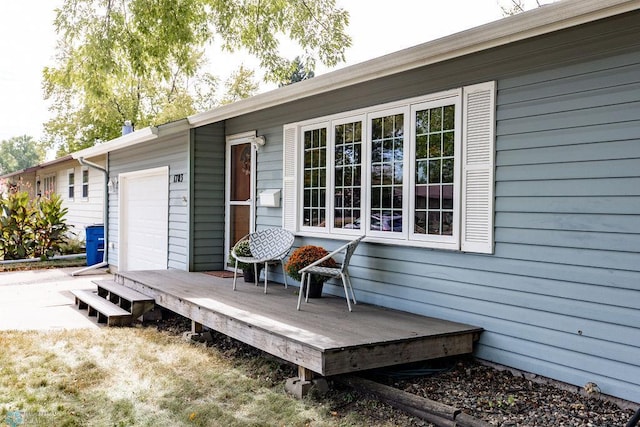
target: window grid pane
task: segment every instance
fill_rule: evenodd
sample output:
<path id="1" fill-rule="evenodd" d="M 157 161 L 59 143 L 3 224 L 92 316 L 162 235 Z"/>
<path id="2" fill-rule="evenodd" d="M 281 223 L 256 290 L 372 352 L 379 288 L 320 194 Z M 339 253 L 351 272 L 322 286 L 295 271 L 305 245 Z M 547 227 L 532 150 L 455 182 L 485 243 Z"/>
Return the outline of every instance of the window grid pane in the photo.
<path id="1" fill-rule="evenodd" d="M 53 176 L 48 176 L 43 178 L 42 193 L 39 195 L 49 196 L 54 193 L 55 193 L 56 184 L 55 175 L 51 175 Z"/>
<path id="2" fill-rule="evenodd" d="M 335 172 L 334 185 L 335 190 L 334 223 L 334 228 L 360 229 L 361 177 L 362 122 L 354 122 L 334 126 L 334 133 Z"/>
<path id="3" fill-rule="evenodd" d="M 455 154 L 454 150 L 455 130 L 455 105 L 449 105 L 416 112 L 416 131 L 415 190 L 414 232 L 418 234 L 443 235 L 453 235 L 453 191 Z"/>
<path id="4" fill-rule="evenodd" d="M 303 136 L 304 144 L 304 200 L 303 211 L 304 225 L 311 227 L 324 227 L 326 218 L 326 128 L 305 131 Z"/>
<path id="5" fill-rule="evenodd" d="M 82 189 L 82 195 L 83 199 L 88 197 L 89 177 L 89 171 L 87 170 L 83 170 L 82 181 L 83 182 Z"/>
<path id="6" fill-rule="evenodd" d="M 404 114 L 399 114 L 372 119 L 371 154 L 371 188 L 370 229 L 376 231 L 399 232 L 403 231 L 402 224 L 404 136 Z"/>
<path id="7" fill-rule="evenodd" d="M 69 199 L 73 199 L 74 197 L 74 188 L 75 174 L 72 172 L 68 174 L 68 197 Z"/>

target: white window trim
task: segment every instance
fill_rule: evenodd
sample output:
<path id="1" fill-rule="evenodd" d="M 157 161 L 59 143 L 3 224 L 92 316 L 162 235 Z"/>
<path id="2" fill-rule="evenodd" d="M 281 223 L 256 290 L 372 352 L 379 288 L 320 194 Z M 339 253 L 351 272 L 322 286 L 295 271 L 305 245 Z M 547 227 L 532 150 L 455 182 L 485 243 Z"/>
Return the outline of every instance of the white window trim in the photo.
<path id="1" fill-rule="evenodd" d="M 51 173 L 53 174 L 48 174 L 43 177 L 42 184 L 42 190 L 41 192 L 43 196 L 48 196 L 54 193 L 58 193 L 57 182 L 57 177 L 56 173 Z M 51 189 L 48 187 L 52 187 Z"/>
<path id="2" fill-rule="evenodd" d="M 283 226 L 301 236 L 343 239 L 348 236 L 367 235 L 366 242 L 485 253 L 493 253 L 495 125 L 495 81 L 475 85 L 389 103 L 284 125 L 284 161 L 283 200 L 288 200 L 283 206 Z M 423 103 L 440 105 L 451 100 L 456 104 L 456 160 L 454 168 L 454 236 L 445 236 L 416 234 L 413 230 L 415 167 L 414 113 Z M 403 187 L 403 214 L 411 218 L 403 228 L 403 232 L 377 232 L 369 229 L 370 195 L 370 134 L 371 118 L 387 115 L 395 109 L 405 109 L 405 159 Z M 334 184 L 334 125 L 351 121 L 357 116 L 364 117 L 363 126 L 363 151 L 362 155 L 367 157 L 362 166 L 362 205 L 361 209 L 362 229 L 338 229 L 333 226 Z M 304 151 L 297 146 L 302 143 L 302 128 L 308 129 L 326 125 L 328 134 L 327 149 L 327 227 L 301 227 L 302 209 L 302 168 Z M 481 141 L 467 133 L 474 124 L 470 124 L 467 115 L 470 110 L 468 103 L 474 92 L 485 99 Z M 465 205 L 466 192 L 465 187 L 476 171 L 481 171 L 484 187 L 481 195 L 487 199 L 480 208 Z M 474 147 L 483 147 L 484 153 L 480 162 L 467 160 L 469 139 L 474 139 Z M 476 231 L 479 223 L 485 229 Z M 294 165 L 288 164 L 293 159 L 297 160 Z"/>
<path id="3" fill-rule="evenodd" d="M 90 181 L 91 177 L 91 173 L 88 167 L 84 166 L 83 166 L 81 170 L 81 181 L 82 179 L 81 187 L 81 200 L 87 202 L 89 199 Z M 87 181 L 85 184 L 84 180 L 84 176 L 85 170 L 87 173 Z M 84 188 L 86 184 L 87 190 L 87 195 L 85 198 L 84 193 Z"/>
<path id="4" fill-rule="evenodd" d="M 367 118 L 366 114 L 359 114 L 357 115 L 351 115 L 334 119 L 330 122 L 329 131 L 329 140 L 327 161 L 329 165 L 335 165 L 335 127 L 344 124 L 361 121 L 362 125 L 361 127 L 362 149 L 363 150 L 368 137 Z M 364 192 L 369 174 L 365 167 L 366 163 L 364 159 L 367 154 L 361 150 L 361 207 L 360 209 L 362 218 L 364 205 L 366 207 L 365 199 L 367 196 Z M 329 221 L 329 233 L 348 236 L 361 235 L 364 229 L 361 222 L 361 229 L 351 229 L 335 227 L 334 221 Z M 335 201 L 335 167 L 328 168 L 328 201 Z"/>
<path id="5" fill-rule="evenodd" d="M 363 226 L 360 233 L 364 232 L 367 236 L 378 237 L 391 240 L 392 239 L 407 240 L 408 233 L 407 232 L 408 224 L 403 221 L 403 229 L 401 232 L 389 231 L 378 231 L 370 229 L 371 223 L 371 181 L 372 177 L 371 170 L 372 164 L 370 140 L 372 133 L 372 121 L 377 118 L 400 114 L 404 114 L 403 153 L 405 159 L 408 152 L 408 136 L 406 119 L 409 114 L 409 105 L 404 106 L 390 108 L 385 110 L 378 110 L 367 115 L 366 124 L 368 138 L 365 145 L 367 149 L 365 157 L 365 162 L 367 174 L 364 199 L 365 203 L 361 213 L 364 215 L 364 222 L 361 215 L 361 222 Z M 405 161 L 403 168 L 402 201 L 403 199 L 402 208 L 403 213 L 407 211 L 407 205 L 409 194 L 408 181 L 408 168 Z"/>
<path id="6" fill-rule="evenodd" d="M 76 185 L 77 178 L 76 180 L 76 178 L 75 169 L 73 168 L 67 170 L 67 199 L 70 201 L 75 201 Z M 74 178 L 73 183 L 72 185 L 70 182 L 70 177 L 72 174 Z M 72 196 L 70 198 L 69 194 L 71 192 Z"/>
<path id="7" fill-rule="evenodd" d="M 313 233 L 328 228 L 325 223 L 325 228 L 306 226 L 302 223 L 304 220 L 304 158 L 305 151 L 304 146 L 304 134 L 306 131 L 323 129 L 324 127 L 327 136 L 325 157 L 327 168 L 325 180 L 326 191 L 325 196 L 325 222 L 328 220 L 329 216 L 328 196 L 329 192 L 329 186 L 332 182 L 330 177 L 329 168 L 330 163 L 329 154 L 329 150 L 331 138 L 329 134 L 330 130 L 330 122 L 327 121 L 317 122 L 317 123 L 300 126 L 299 131 L 301 148 L 298 154 L 298 160 L 300 167 L 300 172 L 297 178 L 299 183 L 298 202 L 298 217 L 301 222 L 298 228 L 303 232 L 308 232 Z"/>
<path id="8" fill-rule="evenodd" d="M 409 227 L 409 239 L 413 241 L 429 242 L 429 247 L 458 250 L 460 246 L 461 191 L 462 183 L 461 175 L 462 139 L 462 90 L 460 89 L 456 95 L 448 98 L 441 98 L 411 105 L 410 121 L 411 131 L 411 140 L 409 154 L 410 161 L 409 188 L 414 190 L 416 183 L 416 138 L 414 132 L 416 125 L 416 112 L 429 108 L 442 106 L 444 104 L 455 104 L 455 133 L 454 148 L 455 158 L 459 160 L 454 162 L 454 176 L 453 207 L 454 214 L 453 221 L 453 235 L 449 236 L 422 234 L 415 233 L 414 227 Z M 413 215 L 415 211 L 415 197 L 409 197 L 409 215 Z"/>

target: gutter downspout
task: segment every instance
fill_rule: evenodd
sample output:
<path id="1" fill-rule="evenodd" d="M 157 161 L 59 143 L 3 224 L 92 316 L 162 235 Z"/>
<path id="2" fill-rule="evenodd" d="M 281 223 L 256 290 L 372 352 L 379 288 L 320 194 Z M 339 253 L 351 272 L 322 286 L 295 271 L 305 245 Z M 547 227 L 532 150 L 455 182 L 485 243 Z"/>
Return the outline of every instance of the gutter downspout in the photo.
<path id="1" fill-rule="evenodd" d="M 103 167 L 84 159 L 84 157 L 80 157 L 77 159 L 82 166 L 86 166 L 101 171 L 104 175 L 104 189 L 103 212 L 104 242 L 103 261 L 99 263 L 81 269 L 71 273 L 72 277 L 84 272 L 108 266 L 108 202 L 109 198 L 108 187 L 108 171 Z"/>

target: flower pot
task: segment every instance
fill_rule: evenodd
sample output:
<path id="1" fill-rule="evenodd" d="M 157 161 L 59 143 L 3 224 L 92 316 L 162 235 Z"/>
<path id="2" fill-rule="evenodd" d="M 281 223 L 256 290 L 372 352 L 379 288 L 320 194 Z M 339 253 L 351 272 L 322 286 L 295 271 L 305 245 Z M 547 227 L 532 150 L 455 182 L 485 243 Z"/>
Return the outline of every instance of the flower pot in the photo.
<path id="1" fill-rule="evenodd" d="M 255 283 L 256 281 L 254 273 L 254 268 L 255 267 L 251 266 L 243 270 L 243 276 L 244 282 L 251 283 Z M 258 281 L 259 279 L 261 270 L 264 266 L 260 265 L 258 267 Z"/>
<path id="2" fill-rule="evenodd" d="M 309 298 L 320 298 L 322 295 L 324 280 L 320 279 L 314 279 L 312 276 L 311 284 L 309 290 Z M 306 292 L 306 288 L 307 282 L 303 287 L 303 292 L 307 293 Z"/>

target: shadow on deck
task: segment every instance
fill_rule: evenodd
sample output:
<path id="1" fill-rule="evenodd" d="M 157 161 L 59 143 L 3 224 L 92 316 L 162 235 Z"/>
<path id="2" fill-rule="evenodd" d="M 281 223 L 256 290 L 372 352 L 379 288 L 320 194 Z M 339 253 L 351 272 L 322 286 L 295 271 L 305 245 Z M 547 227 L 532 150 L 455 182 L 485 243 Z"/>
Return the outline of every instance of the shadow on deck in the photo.
<path id="1" fill-rule="evenodd" d="M 443 357 L 471 353 L 482 328 L 359 303 L 350 313 L 343 298 L 329 296 L 303 303 L 300 311 L 296 310 L 298 288 L 293 286 L 286 289 L 282 284 L 274 283 L 269 285 L 268 294 L 263 294 L 263 287 L 241 282 L 234 293 L 231 279 L 217 277 L 203 273 L 193 273 L 171 270 L 122 272 L 116 275 L 116 281 L 155 299 L 156 303 L 196 322 L 299 366 L 324 376 L 328 376 Z"/>

